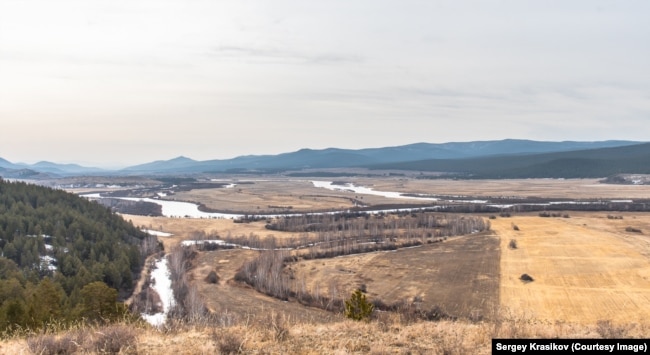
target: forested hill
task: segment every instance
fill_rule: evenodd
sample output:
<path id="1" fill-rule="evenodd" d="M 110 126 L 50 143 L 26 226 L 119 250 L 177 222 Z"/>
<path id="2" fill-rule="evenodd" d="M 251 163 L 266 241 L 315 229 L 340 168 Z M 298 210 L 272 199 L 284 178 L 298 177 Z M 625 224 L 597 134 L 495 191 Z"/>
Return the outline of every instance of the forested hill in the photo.
<path id="1" fill-rule="evenodd" d="M 146 256 L 155 240 L 103 206 L 66 192 L 19 182 L 10 183 L 0 179 L 0 278 L 0 329 L 19 326 L 35 327 L 58 317 L 87 317 L 88 305 L 83 304 L 89 292 L 87 288 L 92 284 L 94 293 L 127 295 L 133 290 L 134 278 L 141 270 Z"/>
<path id="2" fill-rule="evenodd" d="M 462 177 L 507 179 L 518 178 L 599 178 L 611 176 L 617 174 L 650 174 L 650 143 L 639 144 L 617 147 L 537 154 L 492 156 L 463 159 L 432 159 L 400 163 L 382 164 L 367 166 L 372 169 L 388 169 L 445 172 L 454 174 Z"/>

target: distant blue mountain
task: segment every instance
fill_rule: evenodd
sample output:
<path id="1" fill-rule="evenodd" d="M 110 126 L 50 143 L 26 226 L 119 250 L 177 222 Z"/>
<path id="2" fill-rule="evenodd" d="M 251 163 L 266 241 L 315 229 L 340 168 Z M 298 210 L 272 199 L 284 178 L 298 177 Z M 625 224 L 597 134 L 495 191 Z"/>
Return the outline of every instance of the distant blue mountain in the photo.
<path id="1" fill-rule="evenodd" d="M 425 172 L 443 172 L 466 178 L 499 178 L 503 179 L 522 178 L 588 178 L 607 177 L 619 174 L 650 174 L 650 143 L 639 144 L 611 147 L 543 153 L 523 154 L 497 155 L 456 159 L 429 159 L 406 162 L 398 162 L 372 165 L 367 167 L 371 169 L 384 169 L 407 170 Z"/>
<path id="2" fill-rule="evenodd" d="M 576 141 L 550 142 L 507 139 L 494 141 L 455 142 L 438 144 L 422 143 L 391 147 L 358 149 L 359 150 L 331 148 L 317 150 L 307 149 L 275 155 L 251 155 L 222 160 L 195 161 L 187 158 L 181 157 L 165 161 L 159 161 L 125 168 L 119 173 L 128 174 L 151 174 L 252 171 L 274 171 L 327 168 L 357 167 L 391 163 L 399 163 L 432 159 L 458 159 L 505 155 L 521 155 L 616 147 L 634 145 L 641 142 L 623 141 L 575 142 Z"/>
<path id="3" fill-rule="evenodd" d="M 25 179 L 34 178 L 42 178 L 66 176 L 83 175 L 87 174 L 94 175 L 107 173 L 107 171 L 99 168 L 85 167 L 75 164 L 60 164 L 43 161 L 34 164 L 12 163 L 0 157 L 0 177 L 11 178 L 21 178 Z"/>
<path id="4" fill-rule="evenodd" d="M 498 171 L 508 168 L 532 171 L 526 164 L 529 160 L 546 164 L 546 168 L 559 167 L 566 170 L 570 163 L 553 164 L 550 160 L 535 156 L 541 154 L 593 151 L 597 154 L 606 154 L 600 149 L 635 146 L 643 142 L 614 140 L 593 142 L 582 142 L 572 141 L 554 142 L 508 139 L 505 140 L 439 143 L 418 143 L 400 146 L 378 148 L 354 149 L 329 148 L 325 149 L 302 149 L 297 151 L 274 155 L 255 155 L 241 156 L 230 159 L 198 161 L 182 156 L 168 160 L 161 160 L 133 166 L 116 171 L 112 171 L 72 164 L 60 164 L 49 162 L 41 162 L 33 164 L 12 163 L 0 157 L 0 176 L 15 178 L 40 178 L 82 175 L 116 175 L 183 174 L 221 172 L 275 172 L 291 170 L 359 167 L 393 169 L 405 169 L 429 171 L 447 171 L 457 169 L 468 174 L 472 172 L 468 167 L 468 159 L 476 159 L 472 163 L 494 169 L 493 175 L 498 175 Z M 613 154 L 622 162 L 627 158 L 615 150 Z M 529 157 L 524 159 L 514 159 L 518 156 Z M 595 158 L 590 155 L 590 165 Z M 499 157 L 513 157 L 505 160 Z M 517 166 L 512 166 L 513 162 L 517 162 Z M 601 165 L 606 163 L 600 160 Z"/>

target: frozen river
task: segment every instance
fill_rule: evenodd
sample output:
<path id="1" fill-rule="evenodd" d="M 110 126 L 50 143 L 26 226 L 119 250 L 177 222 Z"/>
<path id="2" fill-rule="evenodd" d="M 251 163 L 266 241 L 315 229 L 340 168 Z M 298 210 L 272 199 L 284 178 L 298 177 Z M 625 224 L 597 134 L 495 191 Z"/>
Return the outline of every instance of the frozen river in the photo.
<path id="1" fill-rule="evenodd" d="M 239 214 L 212 212 L 206 212 L 199 210 L 199 205 L 191 202 L 173 201 L 161 199 L 126 197 L 105 197 L 98 193 L 92 194 L 83 194 L 82 196 L 90 199 L 109 198 L 133 201 L 140 201 L 158 204 L 162 207 L 162 213 L 164 217 L 187 218 L 217 218 L 234 219 L 243 217 L 245 215 Z M 444 199 L 434 197 L 427 195 L 407 194 L 399 192 L 389 191 L 381 191 L 368 187 L 355 185 L 350 183 L 341 184 L 330 181 L 311 181 L 314 187 L 335 191 L 349 192 L 355 194 L 381 196 L 387 198 L 403 200 L 436 201 L 442 202 L 459 203 L 486 204 L 488 200 L 466 200 Z M 548 206 L 556 204 L 592 204 L 601 202 L 569 201 L 552 201 L 554 202 L 534 203 L 506 204 L 490 204 L 487 206 L 503 209 L 519 205 L 531 205 Z M 368 211 L 369 213 L 388 212 L 425 209 L 431 206 L 419 208 L 394 209 L 375 211 Z M 266 217 L 271 217 L 295 215 L 300 215 L 304 213 L 295 213 L 293 214 L 263 215 Z M 631 202 L 631 200 L 612 200 L 611 202 Z"/>

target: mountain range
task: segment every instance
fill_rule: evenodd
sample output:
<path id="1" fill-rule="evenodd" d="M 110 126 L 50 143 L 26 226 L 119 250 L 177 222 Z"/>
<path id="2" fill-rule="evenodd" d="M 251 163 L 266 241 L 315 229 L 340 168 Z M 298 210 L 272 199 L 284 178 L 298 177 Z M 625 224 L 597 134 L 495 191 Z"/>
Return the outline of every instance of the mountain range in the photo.
<path id="1" fill-rule="evenodd" d="M 451 172 L 474 177 L 579 177 L 606 176 L 612 172 L 643 173 L 650 164 L 650 143 L 614 140 L 591 142 L 566 141 L 558 142 L 507 139 L 505 140 L 439 143 L 419 143 L 392 147 L 357 149 L 330 148 L 317 150 L 307 149 L 275 155 L 255 155 L 241 156 L 230 159 L 198 161 L 182 156 L 173 159 L 156 161 L 129 167 L 119 170 L 106 170 L 71 164 L 59 164 L 48 162 L 32 164 L 12 163 L 0 157 L 0 176 L 8 178 L 36 179 L 80 175 L 166 175 L 199 173 L 278 172 L 293 170 L 361 167 L 372 169 L 390 169 L 443 172 Z"/>

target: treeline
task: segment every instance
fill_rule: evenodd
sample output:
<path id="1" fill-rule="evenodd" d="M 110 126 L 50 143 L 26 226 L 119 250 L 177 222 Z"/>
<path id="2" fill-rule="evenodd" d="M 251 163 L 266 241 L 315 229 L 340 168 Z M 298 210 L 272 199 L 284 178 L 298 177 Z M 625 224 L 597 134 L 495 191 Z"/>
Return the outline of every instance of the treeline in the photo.
<path id="1" fill-rule="evenodd" d="M 0 328 L 20 326 L 33 326 L 46 318 L 57 321 L 64 313 L 68 317 L 84 316 L 79 310 L 84 301 L 84 290 L 86 286 L 98 282 L 115 292 L 115 298 L 130 294 L 134 286 L 134 280 L 142 268 L 145 257 L 159 247 L 155 238 L 139 230 L 105 207 L 99 204 L 66 192 L 19 182 L 10 183 L 0 180 L 0 259 L 2 268 L 0 276 Z M 36 316 L 37 305 L 57 304 L 49 308 L 48 316 Z M 51 291 L 41 293 L 43 286 Z"/>
<path id="2" fill-rule="evenodd" d="M 373 214 L 361 212 L 355 212 L 332 214 L 321 214 L 290 216 L 276 219 L 266 225 L 266 229 L 290 232 L 309 232 L 317 234 L 319 241 L 329 240 L 336 236 L 351 237 L 403 237 L 407 238 L 420 237 L 441 237 L 466 234 L 482 230 L 489 229 L 489 222 L 479 217 L 435 213 L 427 211 L 411 211 Z"/>
<path id="3" fill-rule="evenodd" d="M 101 198 L 97 201 L 103 205 L 110 208 L 114 211 L 119 213 L 126 214 L 148 216 L 162 216 L 162 206 L 156 203 L 141 201 L 134 201 L 111 198 Z"/>

